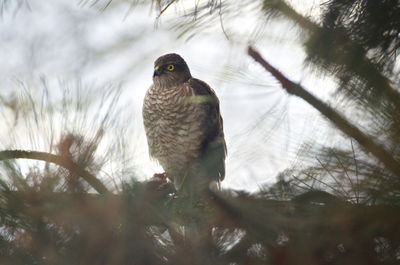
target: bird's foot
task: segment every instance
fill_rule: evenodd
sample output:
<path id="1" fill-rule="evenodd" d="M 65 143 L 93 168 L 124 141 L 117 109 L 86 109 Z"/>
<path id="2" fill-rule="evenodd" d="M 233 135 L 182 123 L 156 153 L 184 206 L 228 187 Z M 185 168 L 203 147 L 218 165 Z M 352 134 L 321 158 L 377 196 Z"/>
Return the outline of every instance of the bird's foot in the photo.
<path id="1" fill-rule="evenodd" d="M 157 199 L 157 200 L 169 195 L 170 194 L 174 193 L 175 191 L 173 184 L 167 179 L 166 173 L 155 173 L 152 178 L 145 182 L 146 186 L 146 193 L 149 200 L 153 201 Z"/>
<path id="2" fill-rule="evenodd" d="M 153 179 L 164 183 L 167 183 L 168 181 L 166 173 L 165 172 L 163 173 L 156 173 L 153 175 Z"/>
<path id="3" fill-rule="evenodd" d="M 165 172 L 163 173 L 155 173 L 151 179 L 150 181 L 154 183 L 157 183 L 158 187 L 157 190 L 161 190 L 170 193 L 175 192 L 175 189 L 173 183 L 168 180 L 167 175 Z"/>

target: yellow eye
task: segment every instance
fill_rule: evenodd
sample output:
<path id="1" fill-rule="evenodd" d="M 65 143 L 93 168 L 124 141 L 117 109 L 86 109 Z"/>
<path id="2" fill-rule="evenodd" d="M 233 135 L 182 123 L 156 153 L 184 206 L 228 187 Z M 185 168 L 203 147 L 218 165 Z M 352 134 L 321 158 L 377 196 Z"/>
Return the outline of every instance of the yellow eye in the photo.
<path id="1" fill-rule="evenodd" d="M 175 68 L 176 67 L 172 64 L 169 64 L 166 69 L 169 71 L 173 71 Z"/>

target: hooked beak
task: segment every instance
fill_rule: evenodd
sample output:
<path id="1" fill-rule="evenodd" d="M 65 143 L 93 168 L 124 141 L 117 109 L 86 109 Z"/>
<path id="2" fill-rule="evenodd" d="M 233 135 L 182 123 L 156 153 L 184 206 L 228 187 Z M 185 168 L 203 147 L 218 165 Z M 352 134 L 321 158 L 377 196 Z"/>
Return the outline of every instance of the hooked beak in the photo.
<path id="1" fill-rule="evenodd" d="M 161 75 L 162 71 L 157 65 L 154 69 L 153 77 Z"/>

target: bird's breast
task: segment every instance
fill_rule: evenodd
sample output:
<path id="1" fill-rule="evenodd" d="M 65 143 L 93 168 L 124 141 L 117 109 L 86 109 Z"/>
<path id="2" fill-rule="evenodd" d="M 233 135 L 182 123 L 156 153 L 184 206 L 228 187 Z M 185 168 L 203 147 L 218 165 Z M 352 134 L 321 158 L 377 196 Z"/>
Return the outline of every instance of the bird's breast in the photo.
<path id="1" fill-rule="evenodd" d="M 188 104 L 190 95 L 184 88 L 176 87 L 176 89 L 156 89 L 154 88 L 149 91 L 147 98 L 145 101 L 145 107 L 155 113 L 154 118 L 160 121 L 158 123 L 163 123 L 171 119 L 182 118 L 189 112 L 194 109 L 192 105 Z"/>
<path id="2" fill-rule="evenodd" d="M 190 101 L 191 93 L 183 88 L 179 88 L 169 91 L 164 91 L 150 90 L 145 100 L 144 109 L 144 120 L 147 134 L 149 141 L 149 147 L 156 158 L 161 159 L 166 156 L 182 156 L 181 158 L 187 158 L 192 156 L 191 153 L 195 154 L 200 147 L 193 143 L 198 143 L 202 135 L 200 123 L 198 116 L 198 110 L 196 110 L 196 104 Z"/>

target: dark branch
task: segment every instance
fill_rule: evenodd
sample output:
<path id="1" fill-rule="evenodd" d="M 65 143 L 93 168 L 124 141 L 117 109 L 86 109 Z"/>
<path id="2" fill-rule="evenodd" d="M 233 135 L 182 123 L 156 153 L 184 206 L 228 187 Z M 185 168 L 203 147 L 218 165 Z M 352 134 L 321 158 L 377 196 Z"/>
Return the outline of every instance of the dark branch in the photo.
<path id="1" fill-rule="evenodd" d="M 376 142 L 370 137 L 365 134 L 336 111 L 325 103 L 321 101 L 311 94 L 300 85 L 295 83 L 287 78 L 279 71 L 267 62 L 256 50 L 249 46 L 248 49 L 248 53 L 254 60 L 262 65 L 281 85 L 288 93 L 300 97 L 320 112 L 324 116 L 328 119 L 339 129 L 348 136 L 355 139 L 364 149 L 367 152 L 372 154 L 381 162 L 386 166 L 386 168 L 400 178 L 400 163 L 394 159 L 392 155 L 380 144 Z"/>
<path id="2" fill-rule="evenodd" d="M 65 168 L 71 172 L 82 177 L 86 181 L 98 192 L 101 194 L 111 193 L 109 191 L 103 183 L 93 175 L 87 171 L 83 169 L 69 158 L 63 156 L 51 154 L 52 153 L 34 151 L 18 150 L 6 150 L 4 151 L 0 151 L 0 161 L 4 160 L 17 159 L 28 159 L 45 161 L 51 163 L 53 163 Z"/>

